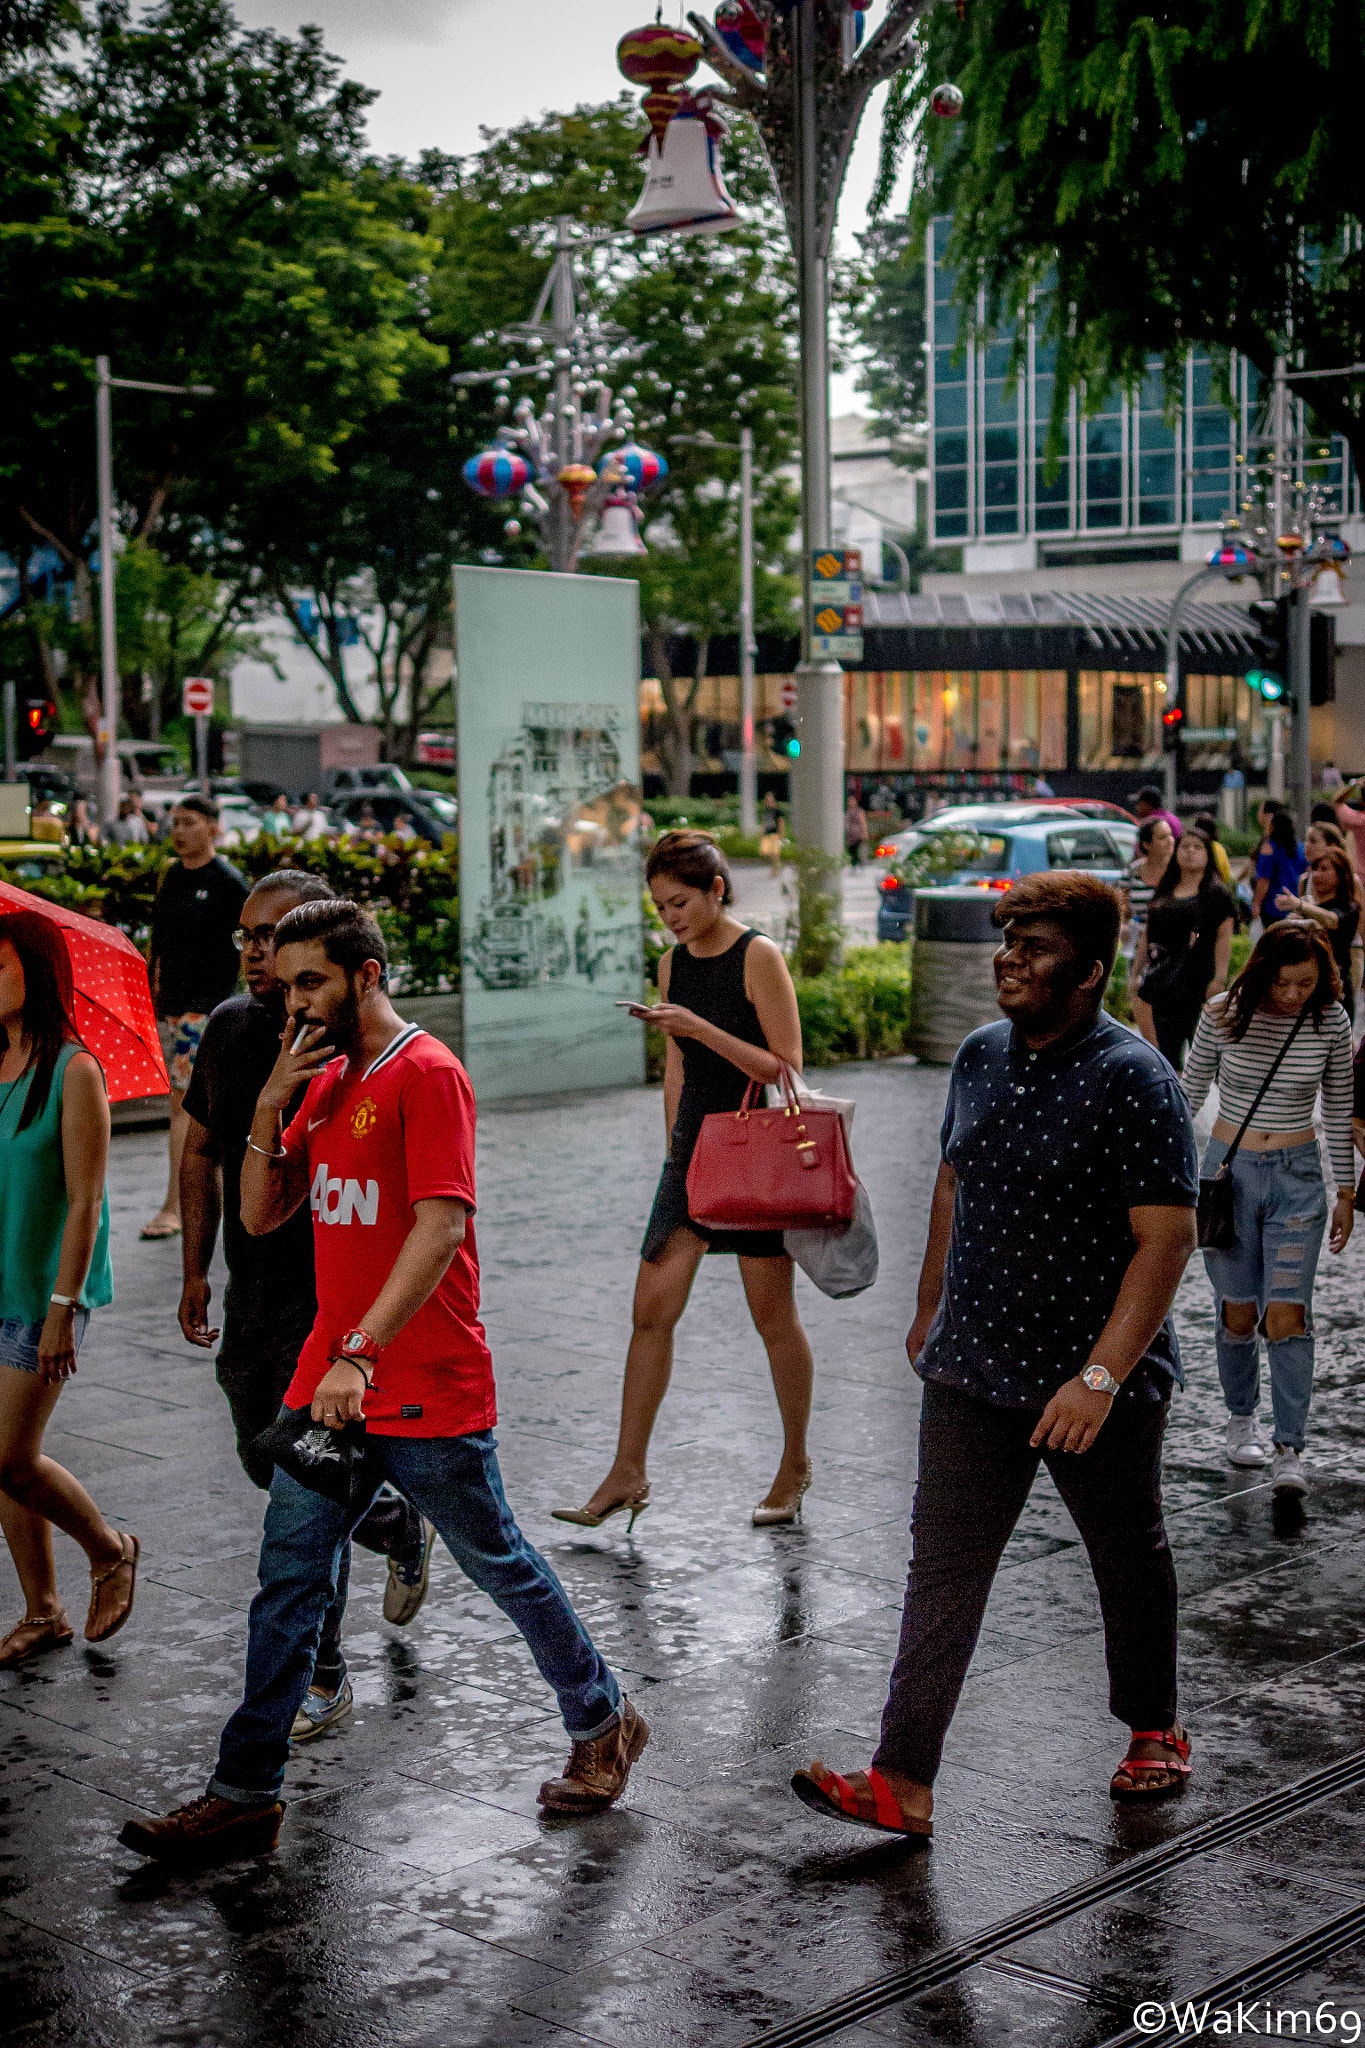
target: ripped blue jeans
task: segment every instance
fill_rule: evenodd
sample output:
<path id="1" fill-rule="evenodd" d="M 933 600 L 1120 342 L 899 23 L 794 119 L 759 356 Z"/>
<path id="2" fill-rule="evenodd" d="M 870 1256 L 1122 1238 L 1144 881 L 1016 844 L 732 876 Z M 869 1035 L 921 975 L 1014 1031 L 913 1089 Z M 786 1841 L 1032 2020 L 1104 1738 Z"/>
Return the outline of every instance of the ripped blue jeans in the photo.
<path id="1" fill-rule="evenodd" d="M 1314 1368 L 1312 1297 L 1316 1268 L 1328 1216 L 1328 1198 L 1316 1143 L 1253 1153 L 1240 1148 L 1232 1164 L 1237 1245 L 1230 1251 L 1205 1249 L 1204 1258 L 1216 1305 L 1216 1351 L 1220 1380 L 1229 1411 L 1234 1416 L 1256 1415 L 1260 1391 L 1259 1350 L 1266 1310 L 1272 1301 L 1303 1305 L 1305 1334 L 1266 1341 L 1270 1371 L 1274 1442 L 1303 1450 Z M 1254 1303 L 1258 1309 L 1258 1329 L 1245 1338 L 1237 1336 L 1224 1324 L 1224 1305 Z M 1223 1141 L 1211 1140 L 1204 1156 L 1202 1175 L 1213 1177 L 1229 1149 Z"/>

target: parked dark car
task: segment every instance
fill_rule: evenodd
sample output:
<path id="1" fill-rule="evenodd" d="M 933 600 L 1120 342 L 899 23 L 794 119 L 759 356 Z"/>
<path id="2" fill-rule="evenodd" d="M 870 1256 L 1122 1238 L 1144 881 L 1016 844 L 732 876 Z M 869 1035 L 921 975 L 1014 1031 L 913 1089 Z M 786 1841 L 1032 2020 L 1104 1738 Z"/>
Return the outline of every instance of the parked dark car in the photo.
<path id="1" fill-rule="evenodd" d="M 400 793 L 377 790 L 361 794 L 353 794 L 336 798 L 329 808 L 347 828 L 354 826 L 367 812 L 372 814 L 381 832 L 387 836 L 396 829 L 400 817 L 407 816 L 418 836 L 439 847 L 446 835 L 455 831 L 455 820 L 444 818 L 429 800 L 430 793 L 418 791 Z M 442 799 L 443 806 L 452 800 Z"/>
<path id="2" fill-rule="evenodd" d="M 1127 857 L 1120 842 L 1106 826 L 1088 820 L 1059 818 L 1045 823 L 1029 823 L 998 830 L 975 826 L 976 847 L 973 857 L 945 881 L 954 885 L 973 885 L 1004 892 L 1022 875 L 1048 869 L 1082 870 L 1098 874 L 1102 880 L 1119 886 L 1127 877 Z M 915 890 L 898 882 L 894 872 L 887 872 L 880 884 L 877 924 L 878 939 L 897 941 L 913 936 Z M 953 827 L 941 828 L 936 818 L 928 829 L 916 835 L 916 845 L 902 849 L 909 853 L 932 838 L 936 828 L 956 837 Z"/>

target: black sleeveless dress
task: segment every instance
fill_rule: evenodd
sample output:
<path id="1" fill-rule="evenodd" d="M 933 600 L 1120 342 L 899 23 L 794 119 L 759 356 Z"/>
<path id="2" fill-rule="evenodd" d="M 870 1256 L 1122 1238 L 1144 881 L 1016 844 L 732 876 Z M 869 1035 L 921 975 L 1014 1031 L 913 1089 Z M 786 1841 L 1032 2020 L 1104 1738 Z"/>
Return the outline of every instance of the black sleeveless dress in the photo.
<path id="1" fill-rule="evenodd" d="M 663 1170 L 641 1251 L 642 1260 L 657 1261 L 674 1230 L 685 1225 L 706 1242 L 708 1252 L 774 1258 L 786 1255 L 781 1231 L 709 1230 L 688 1218 L 686 1176 L 703 1118 L 710 1113 L 738 1110 L 748 1085 L 748 1077 L 721 1055 L 691 1038 L 678 1040 L 683 1062 L 683 1082 L 668 1158 Z M 744 990 L 744 960 L 755 932 L 747 929 L 722 955 L 697 959 L 681 943 L 672 950 L 668 1001 L 688 1009 L 746 1044 L 767 1047 L 756 1009 Z"/>

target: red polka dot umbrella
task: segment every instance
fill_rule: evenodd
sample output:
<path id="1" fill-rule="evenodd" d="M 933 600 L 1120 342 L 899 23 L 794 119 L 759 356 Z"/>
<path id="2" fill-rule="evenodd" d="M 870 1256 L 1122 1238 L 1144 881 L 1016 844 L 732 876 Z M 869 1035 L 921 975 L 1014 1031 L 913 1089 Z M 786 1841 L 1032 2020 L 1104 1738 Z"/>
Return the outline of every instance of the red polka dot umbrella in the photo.
<path id="1" fill-rule="evenodd" d="M 15 909 L 39 913 L 61 928 L 70 954 L 75 990 L 75 1023 L 80 1036 L 102 1065 L 111 1102 L 167 1094 L 169 1081 L 158 1037 L 145 960 L 135 945 L 118 929 L 0 881 L 0 916 Z"/>

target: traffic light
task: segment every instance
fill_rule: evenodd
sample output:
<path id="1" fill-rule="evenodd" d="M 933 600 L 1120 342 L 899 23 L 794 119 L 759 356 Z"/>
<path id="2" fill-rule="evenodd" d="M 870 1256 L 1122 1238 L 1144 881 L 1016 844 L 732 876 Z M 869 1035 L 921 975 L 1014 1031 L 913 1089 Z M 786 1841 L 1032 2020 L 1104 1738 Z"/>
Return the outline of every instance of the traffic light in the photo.
<path id="1" fill-rule="evenodd" d="M 1252 664 L 1245 674 L 1249 688 L 1258 693 L 1268 702 L 1277 702 L 1284 697 L 1289 669 L 1289 597 L 1260 601 L 1251 604 L 1248 611 L 1257 631 L 1252 641 Z"/>
<path id="2" fill-rule="evenodd" d="M 769 723 L 770 746 L 775 754 L 793 759 L 800 757 L 801 746 L 794 722 L 787 716 L 776 716 Z"/>
<path id="3" fill-rule="evenodd" d="M 1179 744 L 1184 716 L 1183 706 L 1176 702 L 1162 712 L 1163 736 L 1163 747 L 1165 751 L 1173 751 Z"/>
<path id="4" fill-rule="evenodd" d="M 27 760 L 44 749 L 55 726 L 57 715 L 57 706 L 53 700 L 43 695 L 20 697 L 16 725 L 16 752 L 19 759 Z"/>

